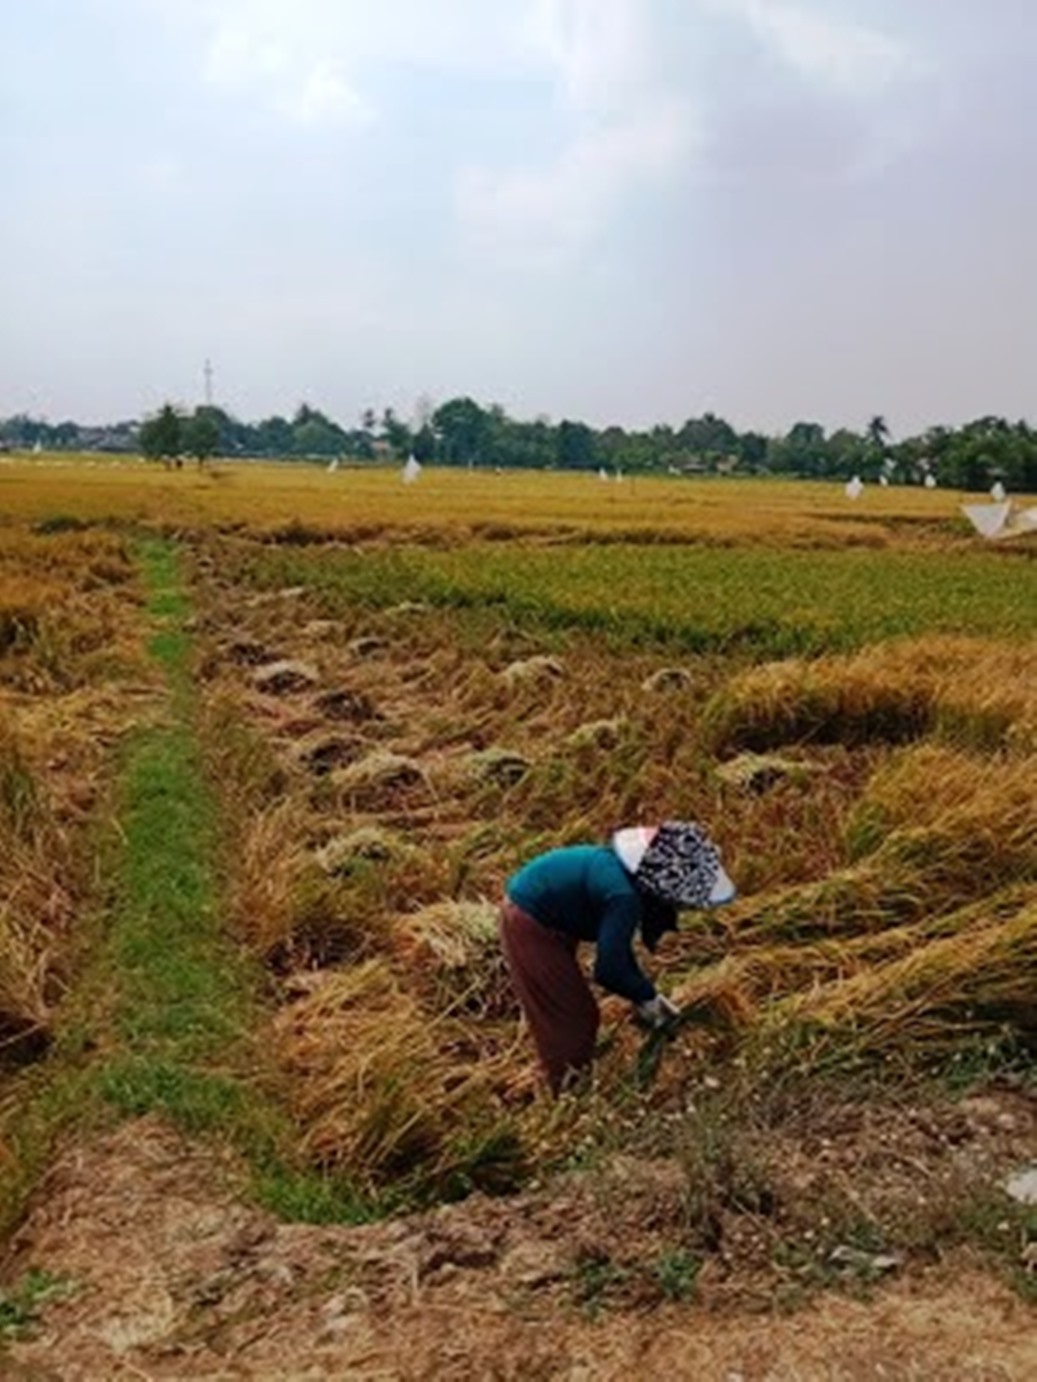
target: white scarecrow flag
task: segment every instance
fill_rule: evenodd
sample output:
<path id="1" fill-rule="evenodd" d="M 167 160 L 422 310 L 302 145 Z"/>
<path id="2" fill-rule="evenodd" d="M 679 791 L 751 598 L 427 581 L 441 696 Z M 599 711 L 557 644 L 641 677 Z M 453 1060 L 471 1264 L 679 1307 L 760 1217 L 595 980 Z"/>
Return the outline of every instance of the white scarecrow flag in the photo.
<path id="1" fill-rule="evenodd" d="M 990 494 L 995 504 L 1003 503 L 1006 499 L 1006 491 L 1002 482 L 999 480 L 991 487 Z"/>
<path id="2" fill-rule="evenodd" d="M 409 484 L 413 483 L 419 478 L 422 468 L 420 464 L 412 454 L 404 466 L 402 472 L 402 478 L 404 483 Z"/>
<path id="3" fill-rule="evenodd" d="M 924 484 L 927 489 L 933 489 L 937 488 L 937 479 L 931 472 L 926 474 Z"/>
<path id="4" fill-rule="evenodd" d="M 609 478 L 608 474 L 604 468 L 599 468 L 598 473 L 598 477 L 599 481 L 608 482 Z"/>
<path id="5" fill-rule="evenodd" d="M 1008 538 L 1037 534 L 1037 506 L 1025 509 L 1015 506 L 1010 499 L 999 503 L 971 505 L 961 505 L 962 511 L 979 534 L 989 540 L 1000 540 Z"/>
<path id="6" fill-rule="evenodd" d="M 339 462 L 337 458 L 333 458 L 327 466 L 327 473 L 332 474 L 336 473 L 339 467 Z"/>
<path id="7" fill-rule="evenodd" d="M 860 498 L 863 492 L 864 486 L 858 475 L 854 475 L 850 481 L 846 484 L 845 489 L 846 496 L 850 499 L 855 501 Z"/>

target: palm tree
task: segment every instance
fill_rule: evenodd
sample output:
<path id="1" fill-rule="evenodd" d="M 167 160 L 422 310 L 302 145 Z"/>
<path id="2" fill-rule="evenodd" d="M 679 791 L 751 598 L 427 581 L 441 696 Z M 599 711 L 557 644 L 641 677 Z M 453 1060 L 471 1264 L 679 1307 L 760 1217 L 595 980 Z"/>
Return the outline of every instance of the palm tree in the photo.
<path id="1" fill-rule="evenodd" d="M 867 426 L 867 434 L 870 442 L 879 450 L 884 450 L 886 442 L 889 440 L 890 434 L 886 421 L 882 415 L 877 415 L 872 417 Z"/>

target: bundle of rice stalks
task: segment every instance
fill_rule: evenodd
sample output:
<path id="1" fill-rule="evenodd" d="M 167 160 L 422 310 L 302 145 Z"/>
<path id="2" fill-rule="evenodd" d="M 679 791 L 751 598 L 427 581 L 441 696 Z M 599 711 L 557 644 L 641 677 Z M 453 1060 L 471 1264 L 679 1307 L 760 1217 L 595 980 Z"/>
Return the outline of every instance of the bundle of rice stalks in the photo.
<path id="1" fill-rule="evenodd" d="M 931 727 L 934 717 L 934 687 L 926 676 L 904 674 L 899 667 L 889 667 L 871 651 L 853 658 L 835 658 L 814 662 L 795 660 L 764 665 L 741 675 L 707 704 L 701 726 L 705 744 L 717 754 L 740 750 L 764 751 L 785 744 L 803 742 L 860 744 L 878 741 L 895 743 L 919 737 Z"/>
<path id="2" fill-rule="evenodd" d="M 673 988 L 674 999 L 682 1004 L 712 1001 L 714 995 L 734 994 L 742 1006 L 745 1022 L 769 1004 L 784 1001 L 792 995 L 825 984 L 848 979 L 918 951 L 935 940 L 978 931 L 1011 919 L 1037 902 L 1037 892 L 1032 884 L 1002 891 L 993 899 L 987 899 L 943 915 L 929 916 L 910 925 L 898 925 L 854 937 L 812 940 L 797 944 L 756 944 L 703 968 L 688 972 Z"/>
<path id="3" fill-rule="evenodd" d="M 302 1126 L 304 1152 L 318 1164 L 343 1170 L 371 1191 L 395 1181 L 431 1185 L 496 1183 L 520 1172 L 521 1151 L 491 1101 L 484 1071 L 448 1056 L 438 1043 L 440 1029 L 423 1016 L 414 998 L 402 990 L 387 963 L 376 960 L 331 975 L 310 994 L 281 1012 L 275 1020 L 275 1039 L 287 1076 L 287 1095 Z"/>
<path id="4" fill-rule="evenodd" d="M 376 825 L 366 825 L 331 837 L 316 851 L 314 857 L 321 868 L 330 875 L 347 876 L 358 864 L 387 864 L 401 861 L 406 857 L 410 848 L 398 834 Z"/>
<path id="5" fill-rule="evenodd" d="M 889 963 L 876 965 L 851 978 L 825 985 L 775 1006 L 761 1032 L 765 1042 L 793 1048 L 804 1067 L 840 1063 L 878 1056 L 910 1063 L 915 1058 L 947 1057 L 971 1039 L 1008 1037 L 1032 1044 L 1037 1038 L 1037 905 L 1030 904 L 1010 919 L 932 941 Z"/>
<path id="6" fill-rule="evenodd" d="M 578 751 L 589 749 L 608 751 L 616 748 L 631 729 L 630 721 L 625 717 L 613 718 L 588 722 L 579 726 L 566 737 L 565 744 L 567 748 Z"/>
<path id="7" fill-rule="evenodd" d="M 924 744 L 906 752 L 873 778 L 847 824 L 847 840 L 857 858 L 874 850 L 886 838 L 894 855 L 918 856 L 918 849 L 896 846 L 892 837 L 895 832 L 929 831 L 945 842 L 942 850 L 933 848 L 933 857 L 955 853 L 955 839 L 964 853 L 979 853 L 988 859 L 990 868 L 1012 874 L 1032 869 L 1037 861 L 1037 757 L 1011 758 L 986 756 L 981 758 L 939 744 Z"/>
<path id="8" fill-rule="evenodd" d="M 1037 740 L 1037 652 L 1029 645 L 935 636 L 872 646 L 856 654 L 813 661 L 791 660 L 756 668 L 739 677 L 709 703 L 704 719 L 704 734 L 714 751 L 773 748 L 789 742 L 900 742 L 915 738 L 937 726 L 946 737 L 963 739 L 984 748 L 1005 746 L 1028 752 Z"/>
<path id="9" fill-rule="evenodd" d="M 727 944 L 735 949 L 785 942 L 793 943 L 872 933 L 916 919 L 932 902 L 925 878 L 903 867 L 898 871 L 880 868 L 870 861 L 838 872 L 818 882 L 790 887 L 763 896 L 750 906 L 743 906 L 728 927 Z M 689 938 L 688 948 L 694 953 L 694 935 Z"/>
<path id="10" fill-rule="evenodd" d="M 319 731 L 306 736 L 303 740 L 292 745 L 292 755 L 301 766 L 316 776 L 324 776 L 337 768 L 346 766 L 360 758 L 368 747 L 368 742 L 360 736 L 354 735 L 330 734 Z"/>
<path id="11" fill-rule="evenodd" d="M 565 668 L 557 658 L 539 654 L 510 664 L 500 673 L 500 681 L 509 690 L 516 690 L 524 688 L 542 688 L 565 677 Z"/>
<path id="12" fill-rule="evenodd" d="M 467 772 L 475 782 L 506 787 L 516 784 L 528 773 L 532 765 L 528 757 L 514 750 L 499 746 L 494 746 L 471 754 L 466 761 Z"/>
<path id="13" fill-rule="evenodd" d="M 458 1015 L 483 1020 L 516 1015 L 516 1002 L 509 982 L 498 935 L 496 908 L 489 902 L 441 901 L 399 920 L 393 928 L 393 945 L 425 1007 L 436 1013 Z"/>
<path id="14" fill-rule="evenodd" d="M 290 800 L 256 812 L 250 818 L 238 843 L 231 892 L 231 909 L 238 935 L 257 954 L 266 961 L 291 949 L 297 911 L 296 900 L 303 880 L 312 863 L 301 841 L 303 820 L 299 805 Z"/>

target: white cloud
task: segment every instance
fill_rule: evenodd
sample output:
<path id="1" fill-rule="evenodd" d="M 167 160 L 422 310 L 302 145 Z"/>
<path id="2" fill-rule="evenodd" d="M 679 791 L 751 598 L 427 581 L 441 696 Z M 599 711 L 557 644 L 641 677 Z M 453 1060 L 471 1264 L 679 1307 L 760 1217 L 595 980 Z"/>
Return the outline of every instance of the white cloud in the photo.
<path id="1" fill-rule="evenodd" d="M 248 16 L 226 17 L 209 37 L 203 62 L 204 77 L 215 85 L 262 100 L 288 120 L 304 125 L 357 124 L 369 122 L 373 112 L 336 62 L 320 55 L 320 48 L 304 28 L 294 30 L 279 6 L 259 5 Z"/>
<path id="2" fill-rule="evenodd" d="M 522 62 L 514 0 L 136 0 L 156 7 L 169 23 L 194 31 L 202 45 L 204 74 L 211 79 L 234 81 L 297 73 L 300 65 L 309 73 L 319 61 L 355 78 L 370 64 L 397 64 L 452 73 L 463 72 L 482 76 L 518 70 Z"/>
<path id="3" fill-rule="evenodd" d="M 554 159 L 539 166 L 511 168 L 466 168 L 457 181 L 457 209 L 463 225 L 479 247 L 510 261 L 536 265 L 555 262 L 577 252 L 606 230 L 610 221 L 629 197 L 674 172 L 692 156 L 700 139 L 697 113 L 690 99 L 667 86 L 655 48 L 654 0 L 530 0 L 522 35 L 532 56 L 552 79 L 562 120 L 563 147 Z"/>
<path id="4" fill-rule="evenodd" d="M 615 123 L 578 131 L 554 162 L 543 167 L 512 170 L 468 169 L 459 178 L 458 207 L 463 223 L 480 247 L 511 261 L 529 265 L 551 264 L 577 251 L 604 230 L 615 211 L 627 197 L 663 175 L 692 153 L 695 141 L 689 109 L 677 100 L 660 101 Z"/>
<path id="5" fill-rule="evenodd" d="M 809 79 L 851 95 L 863 95 L 877 92 L 909 73 L 917 61 L 904 43 L 873 27 L 826 14 L 792 0 L 710 0 L 713 7 L 742 18 L 762 41 L 771 46 L 781 60 Z"/>
<path id="6" fill-rule="evenodd" d="M 553 67 L 565 100 L 577 110 L 601 110 L 619 104 L 631 89 L 644 82 L 651 71 L 649 17 L 650 5 L 638 4 L 633 0 L 532 0 L 525 29 L 532 46 Z"/>
<path id="7" fill-rule="evenodd" d="M 304 124 L 321 124 L 331 122 L 366 124 L 373 120 L 373 110 L 332 64 L 318 61 L 305 76 L 301 84 L 288 98 L 282 107 L 287 114 Z"/>

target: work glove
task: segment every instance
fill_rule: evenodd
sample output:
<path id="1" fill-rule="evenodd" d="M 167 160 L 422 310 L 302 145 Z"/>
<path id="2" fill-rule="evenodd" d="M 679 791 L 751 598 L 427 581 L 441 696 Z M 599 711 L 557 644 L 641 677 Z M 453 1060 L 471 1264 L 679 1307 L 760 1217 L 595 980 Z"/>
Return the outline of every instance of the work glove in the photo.
<path id="1" fill-rule="evenodd" d="M 653 1031 L 664 1031 L 671 1026 L 680 1015 L 680 1009 L 664 995 L 657 993 L 653 998 L 635 1006 L 636 1020 L 642 1025 Z"/>

